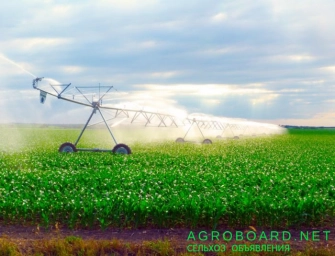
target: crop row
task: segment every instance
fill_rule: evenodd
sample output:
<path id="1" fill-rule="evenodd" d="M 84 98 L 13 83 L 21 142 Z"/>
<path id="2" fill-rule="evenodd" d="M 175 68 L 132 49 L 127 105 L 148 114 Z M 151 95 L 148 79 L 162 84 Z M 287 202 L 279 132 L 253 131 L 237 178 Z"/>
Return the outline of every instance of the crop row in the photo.
<path id="1" fill-rule="evenodd" d="M 80 152 L 73 154 L 61 154 L 57 152 L 58 142 L 79 131 L 43 129 L 19 129 L 20 139 L 26 143 L 18 150 L 9 143 L 3 144 L 0 153 L 0 216 L 5 222 L 16 223 L 40 223 L 47 226 L 57 222 L 70 227 L 204 227 L 215 228 L 219 225 L 234 227 L 241 227 L 248 225 L 275 227 L 285 227 L 301 225 L 327 225 L 335 216 L 335 175 L 334 151 L 335 133 L 307 132 L 231 141 L 218 141 L 211 145 L 164 143 L 132 144 L 134 153 L 126 156 L 101 153 Z M 7 140 L 14 133 L 8 133 Z M 91 144 L 88 140 L 83 143 Z"/>

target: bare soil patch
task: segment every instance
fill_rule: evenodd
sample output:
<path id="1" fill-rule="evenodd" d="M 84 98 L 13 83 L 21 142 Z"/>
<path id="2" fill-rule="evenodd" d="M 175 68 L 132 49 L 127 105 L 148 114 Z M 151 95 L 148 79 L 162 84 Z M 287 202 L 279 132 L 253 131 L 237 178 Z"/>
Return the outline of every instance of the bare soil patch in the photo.
<path id="1" fill-rule="evenodd" d="M 289 232 L 292 238 L 287 241 L 282 241 L 280 238 L 279 241 L 272 240 L 258 239 L 263 230 L 270 239 L 270 232 L 275 230 L 256 228 L 257 239 L 253 241 L 245 239 L 237 242 L 234 238 L 230 241 L 224 241 L 222 235 L 225 231 L 229 231 L 234 234 L 235 230 L 218 228 L 220 235 L 220 240 L 212 239 L 211 234 L 212 230 L 179 228 L 161 229 L 122 229 L 109 228 L 104 230 L 96 229 L 79 229 L 73 230 L 56 226 L 47 229 L 39 226 L 9 225 L 0 225 L 0 236 L 9 240 L 17 244 L 26 245 L 35 241 L 42 240 L 63 239 L 71 236 L 78 237 L 84 240 L 104 240 L 111 241 L 117 239 L 123 243 L 138 244 L 142 244 L 147 241 L 155 241 L 160 240 L 167 241 L 171 241 L 176 250 L 186 252 L 188 244 L 225 244 L 228 250 L 235 244 L 289 244 L 292 251 L 305 251 L 306 248 L 313 249 L 327 249 L 335 252 L 335 227 L 309 228 L 277 230 L 281 235 L 283 231 Z M 208 236 L 206 240 L 200 242 L 198 235 L 200 231 L 205 231 Z M 309 241 L 301 240 L 301 231 L 305 234 L 309 233 Z M 187 240 L 191 231 L 195 234 L 196 240 L 191 239 Z M 253 229 L 248 228 L 244 230 L 240 229 L 245 235 Z M 312 239 L 312 232 L 317 235 Z M 327 238 L 324 231 L 328 232 Z"/>

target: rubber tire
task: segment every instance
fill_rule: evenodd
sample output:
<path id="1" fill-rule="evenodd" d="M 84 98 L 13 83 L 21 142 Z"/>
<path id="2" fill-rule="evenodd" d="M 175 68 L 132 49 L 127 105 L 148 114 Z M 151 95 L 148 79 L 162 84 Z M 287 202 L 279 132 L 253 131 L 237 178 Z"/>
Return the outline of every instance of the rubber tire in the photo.
<path id="1" fill-rule="evenodd" d="M 186 141 L 184 139 L 179 137 L 179 138 L 176 139 L 177 144 L 178 143 L 182 143 Z"/>
<path id="2" fill-rule="evenodd" d="M 113 148 L 112 152 L 116 154 L 131 154 L 131 150 L 127 145 L 123 144 L 118 144 Z"/>
<path id="3" fill-rule="evenodd" d="M 67 142 L 65 143 L 64 143 L 60 146 L 58 151 L 62 153 L 72 153 L 77 152 L 76 146 L 74 144 Z"/>
<path id="4" fill-rule="evenodd" d="M 238 138 L 239 140 L 239 136 L 234 136 L 233 139 L 237 140 Z"/>
<path id="5" fill-rule="evenodd" d="M 212 144 L 212 141 L 209 139 L 203 139 L 205 140 L 201 143 L 204 144 Z"/>

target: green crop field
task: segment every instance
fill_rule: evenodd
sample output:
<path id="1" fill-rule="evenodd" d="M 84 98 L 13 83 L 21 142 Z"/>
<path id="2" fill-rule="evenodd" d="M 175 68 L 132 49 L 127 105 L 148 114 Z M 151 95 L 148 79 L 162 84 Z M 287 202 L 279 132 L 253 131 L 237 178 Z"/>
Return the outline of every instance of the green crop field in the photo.
<path id="1" fill-rule="evenodd" d="M 71 154 L 62 154 L 57 152 L 59 145 L 66 141 L 73 141 L 77 137 L 79 130 L 43 128 L 9 128 L 1 127 L 0 139 L 0 218 L 4 223 L 53 225 L 57 222 L 71 228 L 142 227 L 199 227 L 216 228 L 222 225 L 234 228 L 252 225 L 267 227 L 329 226 L 334 221 L 335 211 L 335 130 L 291 130 L 288 134 L 236 140 L 217 140 L 212 145 L 178 144 L 173 142 L 155 143 L 131 143 L 133 155 L 115 155 L 108 153 L 79 152 Z M 96 147 L 101 144 L 112 147 L 104 138 L 105 134 L 98 130 L 89 130 L 83 139 L 82 146 Z"/>

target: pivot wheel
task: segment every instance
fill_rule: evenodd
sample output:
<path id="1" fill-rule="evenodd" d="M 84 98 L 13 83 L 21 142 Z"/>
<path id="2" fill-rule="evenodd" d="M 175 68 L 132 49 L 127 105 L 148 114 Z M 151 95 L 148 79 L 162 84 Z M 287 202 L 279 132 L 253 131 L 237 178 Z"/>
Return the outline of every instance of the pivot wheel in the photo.
<path id="1" fill-rule="evenodd" d="M 76 146 L 71 143 L 67 142 L 65 143 L 63 143 L 59 148 L 59 152 L 64 153 L 70 153 L 77 152 Z"/>
<path id="2" fill-rule="evenodd" d="M 239 138 L 239 136 L 234 136 L 233 139 L 238 140 Z"/>
<path id="3" fill-rule="evenodd" d="M 212 144 L 212 141 L 210 139 L 206 139 L 201 143 L 204 144 Z"/>
<path id="4" fill-rule="evenodd" d="M 127 145 L 123 144 L 118 144 L 113 148 L 112 152 L 118 154 L 131 154 L 131 150 Z"/>
<path id="5" fill-rule="evenodd" d="M 178 143 L 182 143 L 186 141 L 184 139 L 179 137 L 179 138 L 176 139 L 177 144 Z"/>

